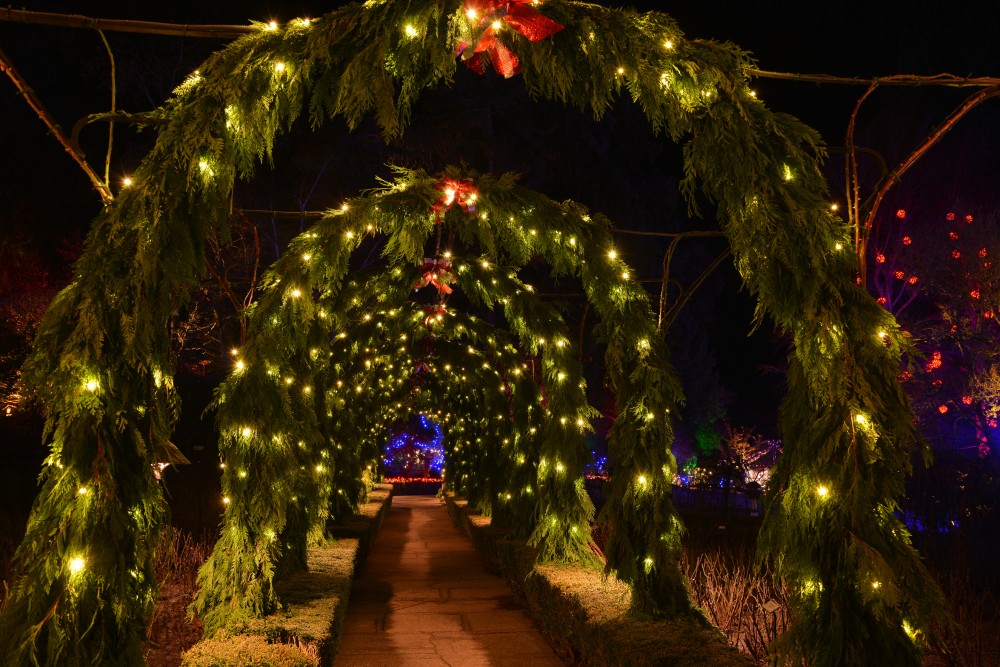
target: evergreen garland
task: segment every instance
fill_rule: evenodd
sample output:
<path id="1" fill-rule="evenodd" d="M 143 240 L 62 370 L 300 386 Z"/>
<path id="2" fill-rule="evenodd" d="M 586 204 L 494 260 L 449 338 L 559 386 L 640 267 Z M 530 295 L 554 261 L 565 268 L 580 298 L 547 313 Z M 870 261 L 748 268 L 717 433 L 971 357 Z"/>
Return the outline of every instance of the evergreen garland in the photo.
<path id="1" fill-rule="evenodd" d="M 200 575 L 201 591 L 195 605 L 209 633 L 235 618 L 264 614 L 278 606 L 273 587 L 278 565 L 305 547 L 309 534 L 321 534 L 325 513 L 300 509 L 324 506 L 332 490 L 322 472 L 346 467 L 331 446 L 368 422 L 370 433 L 351 449 L 370 461 L 397 415 L 378 406 L 398 404 L 415 362 L 414 339 L 429 325 L 444 340 L 455 334 L 480 344 L 468 353 L 491 357 L 457 384 L 472 382 L 474 402 L 463 401 L 478 418 L 475 442 L 449 453 L 448 482 L 487 513 L 532 518 L 530 540 L 542 561 L 591 561 L 589 522 L 594 511 L 581 479 L 588 455 L 582 436 L 596 412 L 587 405 L 582 370 L 561 315 L 516 275 L 532 257 L 543 256 L 557 273 L 577 276 L 603 322 L 611 379 L 624 412 L 613 429 L 610 457 L 615 474 L 603 519 L 609 526 L 608 570 L 636 586 L 635 608 L 650 613 L 689 613 L 691 604 L 678 567 L 680 524 L 669 498 L 675 464 L 669 452 L 671 435 L 668 414 L 679 395 L 645 294 L 614 250 L 607 221 L 572 203 L 559 204 L 516 185 L 510 175 L 496 179 L 449 170 L 439 177 L 398 169 L 396 180 L 330 214 L 292 241 L 287 252 L 263 281 L 263 294 L 251 317 L 251 339 L 217 398 L 224 461 L 223 488 L 229 502 L 219 545 Z M 461 247 L 490 251 L 476 259 L 452 257 L 456 284 L 475 306 L 500 309 L 517 347 L 495 332 L 481 333 L 481 324 L 424 322 L 425 313 L 406 306 L 426 248 L 436 235 L 452 232 Z M 513 349 L 539 359 L 539 379 L 547 394 L 544 409 L 537 408 L 538 390 L 515 390 L 509 406 L 501 391 L 482 390 L 516 367 Z M 471 180 L 478 190 L 477 213 L 447 212 L 438 230 L 431 208 L 441 195 L 439 183 Z M 385 270 L 347 277 L 347 258 L 366 234 L 384 234 Z M 316 395 L 316 375 L 327 371 L 331 408 L 301 398 Z M 317 439 L 315 424 L 334 417 L 329 440 Z M 538 464 L 533 479 L 521 459 Z"/>
<path id="2" fill-rule="evenodd" d="M 466 15 L 459 0 L 422 3 L 374 0 L 339 9 L 316 21 L 297 21 L 242 38 L 209 59 L 161 110 L 156 145 L 120 196 L 97 218 L 73 283 L 55 301 L 40 329 L 23 381 L 45 407 L 51 450 L 26 536 L 16 555 L 18 574 L 0 618 L 0 640 L 12 662 L 134 664 L 141 660 L 142 640 L 156 590 L 151 575 L 152 549 L 163 520 L 163 501 L 150 467 L 167 455 L 176 409 L 166 325 L 201 276 L 207 239 L 224 234 L 232 182 L 269 157 L 275 136 L 307 109 L 313 124 L 341 115 L 352 127 L 372 112 L 388 137 L 400 134 L 421 91 L 453 79 L 459 42 L 474 43 L 486 26 Z M 817 163 L 825 156 L 818 136 L 791 117 L 771 112 L 749 92 L 749 58 L 732 45 L 686 40 L 669 17 L 659 12 L 641 14 L 562 0 L 549 0 L 539 9 L 566 29 L 535 44 L 506 29 L 498 37 L 520 58 L 521 76 L 530 93 L 603 113 L 622 92 L 641 106 L 652 127 L 686 143 L 684 191 L 691 203 L 701 191 L 715 204 L 741 274 L 758 301 L 758 313 L 794 337 L 788 397 L 781 412 L 785 449 L 771 490 L 761 545 L 793 592 L 795 621 L 781 655 L 815 664 L 918 663 L 911 635 L 925 627 L 942 598 L 918 560 L 894 512 L 918 435 L 895 373 L 906 343 L 892 318 L 857 286 L 848 230 L 828 209 Z M 616 469 L 613 495 L 635 502 L 622 516 L 610 516 L 609 566 L 635 585 L 640 606 L 669 613 L 681 597 L 669 555 L 675 551 L 673 515 L 657 511 L 669 491 L 647 492 L 637 478 L 648 471 L 658 486 L 671 466 L 665 409 L 678 398 L 670 376 L 643 378 L 608 362 L 626 417 L 612 438 Z M 321 498 L 332 477 L 326 470 L 276 490 L 271 505 L 252 508 L 264 520 L 220 545 L 232 559 L 215 559 L 202 580 L 221 582 L 277 566 L 300 567 L 302 550 L 327 510 Z M 280 472 L 276 449 L 317 470 L 334 428 L 322 420 L 319 401 L 267 386 L 267 368 L 250 368 L 247 404 L 267 410 L 269 434 L 304 419 L 303 442 L 266 443 L 254 433 L 241 441 L 238 406 L 222 424 L 224 441 L 237 458 L 227 466 L 227 490 L 239 489 L 230 466 L 245 463 L 255 476 Z M 311 328 L 315 303 L 312 294 L 277 309 L 286 332 L 269 339 L 296 343 L 274 370 L 326 386 L 330 381 L 297 344 L 326 330 Z M 518 267 L 533 248 L 518 229 L 504 228 L 499 258 Z M 275 602 L 268 582 L 250 580 L 250 612 L 259 614 Z M 412 227 L 413 238 L 394 237 L 397 258 L 419 259 L 416 243 L 427 231 Z M 622 286 L 613 298 L 626 312 L 639 307 L 638 288 Z M 396 193 L 410 212 L 431 199 L 426 192 Z M 567 508 L 579 494 L 562 486 L 549 497 Z M 621 344 L 616 363 L 647 354 Z M 468 441 L 478 422 L 468 414 L 462 421 Z M 575 473 L 580 457 L 571 447 L 564 454 Z M 557 270 L 568 255 L 564 249 L 548 258 Z M 559 537 L 538 530 L 534 534 L 549 546 Z M 624 443 L 634 438 L 648 446 L 626 452 Z M 330 265 L 329 286 L 346 265 Z M 289 299 L 284 290 L 272 289 L 266 299 Z M 650 426 L 642 422 L 644 409 L 655 414 Z M 544 444 L 558 434 L 547 424 Z M 587 271 L 603 266 L 587 258 Z"/>

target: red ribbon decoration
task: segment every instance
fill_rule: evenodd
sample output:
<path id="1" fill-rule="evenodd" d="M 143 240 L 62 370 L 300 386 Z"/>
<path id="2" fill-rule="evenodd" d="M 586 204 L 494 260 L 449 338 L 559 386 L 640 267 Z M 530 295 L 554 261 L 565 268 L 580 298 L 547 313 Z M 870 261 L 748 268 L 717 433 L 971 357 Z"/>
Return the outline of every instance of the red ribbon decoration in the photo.
<path id="1" fill-rule="evenodd" d="M 418 290 L 428 285 L 432 285 L 437 289 L 440 294 L 450 294 L 453 292 L 448 283 L 453 280 L 452 273 L 438 269 L 434 269 L 424 273 L 420 281 L 414 286 L 413 290 Z"/>
<path id="2" fill-rule="evenodd" d="M 444 193 L 440 199 L 431 206 L 431 210 L 435 215 L 437 224 L 441 224 L 444 216 L 453 204 L 457 203 L 466 214 L 476 213 L 475 203 L 478 197 L 478 189 L 472 185 L 472 178 L 460 180 L 444 178 L 436 183 L 434 188 Z"/>
<path id="3" fill-rule="evenodd" d="M 489 25 L 470 55 L 462 55 L 469 68 L 481 75 L 485 73 L 487 56 L 498 74 L 510 78 L 520 72 L 520 62 L 516 55 L 496 38 L 495 17 L 502 18 L 509 26 L 532 42 L 538 42 L 562 30 L 564 26 L 533 9 L 531 5 L 536 3 L 531 0 L 470 0 L 466 5 L 466 13 L 471 18 L 479 16 L 480 24 L 489 21 Z M 463 53 L 468 45 L 462 42 L 459 46 L 459 53 Z"/>
<path id="4" fill-rule="evenodd" d="M 423 325 L 428 328 L 440 323 L 446 313 L 447 315 L 447 308 L 443 305 L 440 304 L 436 305 L 429 305 L 424 307 L 425 316 L 423 320 Z"/>

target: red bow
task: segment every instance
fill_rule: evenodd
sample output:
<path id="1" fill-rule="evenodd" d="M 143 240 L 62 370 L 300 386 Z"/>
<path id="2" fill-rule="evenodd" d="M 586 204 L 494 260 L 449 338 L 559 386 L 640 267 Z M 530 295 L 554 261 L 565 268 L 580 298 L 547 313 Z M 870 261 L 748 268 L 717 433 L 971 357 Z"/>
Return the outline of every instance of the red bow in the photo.
<path id="1" fill-rule="evenodd" d="M 489 25 L 470 55 L 462 55 L 468 67 L 481 75 L 485 73 L 487 54 L 496 72 L 508 79 L 521 71 L 519 60 L 513 52 L 497 40 L 495 32 L 499 27 L 499 19 L 503 19 L 509 26 L 532 42 L 538 42 L 562 30 L 564 26 L 538 12 L 529 6 L 538 3 L 531 0 L 469 0 L 466 5 L 466 15 L 473 20 L 479 19 L 480 24 L 489 21 Z M 467 44 L 463 42 L 459 46 L 459 53 L 464 52 Z"/>
<path id="2" fill-rule="evenodd" d="M 465 213 L 476 213 L 475 203 L 478 197 L 478 189 L 472 185 L 472 179 L 464 179 L 460 181 L 455 179 L 443 178 L 436 183 L 434 188 L 444 193 L 440 199 L 431 206 L 431 211 L 436 215 L 436 224 L 441 224 L 444 214 L 450 209 L 453 204 L 457 203 Z"/>
<path id="3" fill-rule="evenodd" d="M 432 285 L 437 289 L 440 294 L 451 294 L 453 291 L 448 284 L 454 280 L 454 276 L 447 270 L 436 265 L 438 268 L 433 268 L 425 272 L 413 289 L 418 290 L 428 285 Z"/>
<path id="4" fill-rule="evenodd" d="M 429 305 L 424 307 L 425 316 L 423 320 L 423 325 L 428 328 L 432 327 L 433 325 L 441 323 L 445 314 L 447 314 L 447 308 L 443 305 L 437 304 L 439 305 Z"/>

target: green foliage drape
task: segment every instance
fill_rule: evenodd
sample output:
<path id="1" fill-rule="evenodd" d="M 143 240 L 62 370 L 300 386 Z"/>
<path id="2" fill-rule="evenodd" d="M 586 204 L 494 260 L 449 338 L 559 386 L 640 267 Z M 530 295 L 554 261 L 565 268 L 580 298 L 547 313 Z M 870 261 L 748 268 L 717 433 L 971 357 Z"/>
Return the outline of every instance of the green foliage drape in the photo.
<path id="1" fill-rule="evenodd" d="M 400 134 L 421 91 L 453 79 L 457 42 L 475 40 L 484 27 L 466 17 L 458 0 L 424 3 L 374 0 L 341 8 L 314 22 L 296 21 L 240 39 L 205 62 L 162 109 L 157 144 L 133 177 L 134 184 L 97 218 L 73 284 L 59 296 L 42 325 L 23 378 L 45 407 L 52 452 L 17 560 L 19 574 L 0 618 L 0 641 L 14 662 L 135 664 L 155 591 L 150 562 L 164 507 L 150 470 L 176 419 L 166 325 L 202 272 L 206 239 L 225 234 L 225 218 L 234 177 L 249 175 L 271 152 L 274 137 L 305 110 L 315 124 L 339 115 L 352 126 L 371 112 L 389 137 Z M 781 415 L 786 447 L 770 498 L 762 544 L 794 592 L 796 622 L 782 650 L 816 664 L 851 664 L 858 659 L 916 665 L 916 650 L 906 628 L 922 628 L 939 599 L 893 513 L 916 438 L 908 405 L 895 377 L 903 339 L 893 321 L 855 283 L 846 229 L 828 210 L 817 165 L 824 153 L 816 134 L 788 116 L 773 113 L 749 94 L 746 55 L 731 45 L 686 40 L 671 19 L 659 11 L 643 14 L 560 0 L 549 0 L 540 9 L 567 28 L 536 44 L 504 29 L 500 37 L 521 59 L 523 84 L 535 95 L 570 103 L 600 116 L 621 93 L 639 103 L 654 130 L 685 141 L 685 192 L 692 203 L 700 190 L 715 203 L 741 275 L 758 300 L 760 313 L 794 336 L 789 392 Z M 669 455 L 618 451 L 614 495 L 634 502 L 633 511 L 610 522 L 609 562 L 651 602 L 675 589 L 666 554 L 673 547 L 670 517 L 643 509 L 664 502 L 664 492 L 648 493 L 638 476 L 657 478 L 670 468 Z M 276 446 L 318 472 L 306 490 L 331 483 L 328 471 L 316 469 L 331 435 L 310 421 L 317 401 L 275 390 L 248 399 L 276 420 L 306 419 L 305 447 L 285 441 Z M 615 380 L 619 392 L 642 388 L 629 402 L 612 447 L 638 434 L 641 442 L 659 441 L 670 429 L 658 407 L 646 426 L 642 410 L 676 396 L 671 380 L 620 375 Z M 327 509 L 312 500 L 289 508 L 299 489 L 276 489 L 274 506 L 258 508 L 274 526 L 312 526 Z M 225 545 L 249 572 L 277 561 L 279 536 L 247 531 Z M 223 436 L 259 476 L 277 464 L 255 431 L 244 437 L 234 417 Z M 293 328 L 306 321 L 314 300 L 305 297 L 279 310 Z M 307 376 L 311 360 L 299 354 L 283 360 L 282 372 Z M 625 290 L 618 298 L 625 309 L 639 308 L 638 291 Z M 255 611 L 267 608 L 270 590 L 254 592 Z M 280 552 L 291 568 L 301 543 Z M 239 577 L 236 571 L 214 571 L 213 577 Z M 576 475 L 579 458 L 564 462 Z M 265 298 L 288 299 L 283 289 Z M 254 366 L 245 377 L 268 371 Z"/>
<path id="2" fill-rule="evenodd" d="M 671 433 L 668 415 L 679 395 L 644 292 L 614 250 L 607 221 L 573 204 L 559 204 L 514 184 L 510 176 L 498 179 L 473 177 L 478 193 L 476 214 L 448 213 L 441 228 L 465 248 L 488 251 L 478 259 L 452 257 L 456 283 L 474 306 L 500 309 L 514 343 L 499 348 L 503 333 L 480 333 L 481 322 L 429 323 L 439 338 L 462 337 L 478 343 L 468 351 L 482 366 L 466 373 L 459 362 L 448 377 L 461 396 L 443 395 L 465 409 L 461 430 L 475 441 L 451 445 L 448 481 L 488 512 L 530 520 L 532 541 L 543 560 L 588 560 L 591 507 L 581 475 L 588 455 L 582 436 L 595 412 L 587 404 L 581 366 L 559 311 L 540 299 L 516 275 L 533 257 L 544 257 L 557 274 L 577 276 L 602 320 L 612 384 L 622 408 L 609 454 L 617 477 L 603 516 L 609 528 L 608 569 L 636 586 L 635 606 L 648 612 L 686 613 L 692 607 L 678 568 L 680 524 L 668 498 L 675 465 L 669 451 Z M 288 522 L 300 506 L 324 506 L 332 490 L 321 477 L 324 471 L 347 467 L 338 454 L 371 458 L 398 413 L 380 406 L 410 402 L 407 383 L 420 356 L 415 340 L 425 328 L 423 311 L 406 308 L 418 266 L 438 231 L 430 207 L 440 198 L 439 178 L 400 170 L 397 180 L 368 196 L 354 199 L 298 237 L 265 280 L 264 295 L 253 311 L 250 341 L 218 395 L 227 513 L 219 545 L 201 574 L 202 590 L 196 606 L 210 631 L 241 614 L 260 615 L 277 606 L 272 584 L 277 564 L 304 550 L 308 535 L 322 531 L 325 514 L 314 511 L 303 524 Z M 383 234 L 387 269 L 374 275 L 347 277 L 347 258 L 365 234 Z M 300 416 L 288 408 L 317 393 L 316 373 L 327 372 L 331 405 Z M 543 405 L 537 390 L 509 384 L 510 374 L 530 382 L 513 352 L 539 358 L 538 377 L 546 392 Z M 364 427 L 370 434 L 348 452 L 330 447 Z M 329 420 L 330 442 L 312 439 L 312 424 Z M 441 177 L 458 181 L 468 175 L 452 170 Z M 318 449 L 318 457 L 282 461 Z"/>

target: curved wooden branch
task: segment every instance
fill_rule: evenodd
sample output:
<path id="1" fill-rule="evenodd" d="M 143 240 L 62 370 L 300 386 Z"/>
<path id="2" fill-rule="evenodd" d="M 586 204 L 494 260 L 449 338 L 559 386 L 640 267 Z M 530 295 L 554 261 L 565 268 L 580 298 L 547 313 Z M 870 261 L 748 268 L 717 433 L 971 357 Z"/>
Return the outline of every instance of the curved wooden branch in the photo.
<path id="1" fill-rule="evenodd" d="M 660 332 L 668 331 L 680 313 L 683 308 L 697 290 L 718 266 L 727 258 L 732 254 L 732 249 L 728 246 L 723 252 L 719 254 L 688 288 L 674 304 L 669 310 L 663 319 L 663 325 Z"/>
<path id="2" fill-rule="evenodd" d="M 993 97 L 1000 96 L 1000 84 L 980 91 L 966 99 L 915 151 L 905 158 L 878 190 L 870 210 L 867 214 L 864 227 L 868 230 L 871 226 L 885 195 L 916 162 L 946 134 L 963 117 L 970 111 L 981 103 Z"/>
<path id="3" fill-rule="evenodd" d="M 5 52 L 0 48 L 0 69 L 13 83 L 28 104 L 70 156 L 84 172 L 105 203 L 111 202 L 114 198 L 110 189 L 86 161 L 83 155 L 65 134 L 63 130 L 14 66 Z"/>
<path id="4" fill-rule="evenodd" d="M 69 141 L 82 156 L 86 154 L 79 148 L 79 135 L 86 126 L 92 123 L 104 121 L 111 122 L 123 122 L 138 125 L 161 125 L 169 123 L 166 119 L 155 117 L 147 113 L 132 113 L 116 111 L 90 114 L 79 119 L 74 125 L 70 135 Z"/>
<path id="5" fill-rule="evenodd" d="M 851 77 L 822 74 L 807 74 L 780 72 L 753 69 L 748 72 L 750 76 L 775 79 L 824 84 L 857 85 L 870 86 L 874 84 L 883 85 L 916 87 L 923 86 L 968 87 L 989 87 L 1000 85 L 1000 77 L 962 77 L 947 73 L 929 76 L 915 75 L 896 75 L 885 77 Z"/>
<path id="6" fill-rule="evenodd" d="M 103 19 L 77 15 L 33 11 L 0 7 L 0 21 L 6 21 L 32 24 L 146 34 L 223 39 L 234 39 L 246 34 L 260 31 L 259 27 L 251 25 L 246 26 L 228 25 L 186 25 L 158 22 L 127 20 Z"/>
<path id="7" fill-rule="evenodd" d="M 117 87 L 116 64 L 112 49 L 103 31 L 97 30 L 108 55 L 110 66 L 110 82 L 111 86 L 110 113 L 117 113 Z M 114 134 L 114 120 L 110 120 L 108 128 L 108 140 L 105 160 L 104 179 L 105 186 L 110 186 L 110 168 L 113 150 Z"/>

